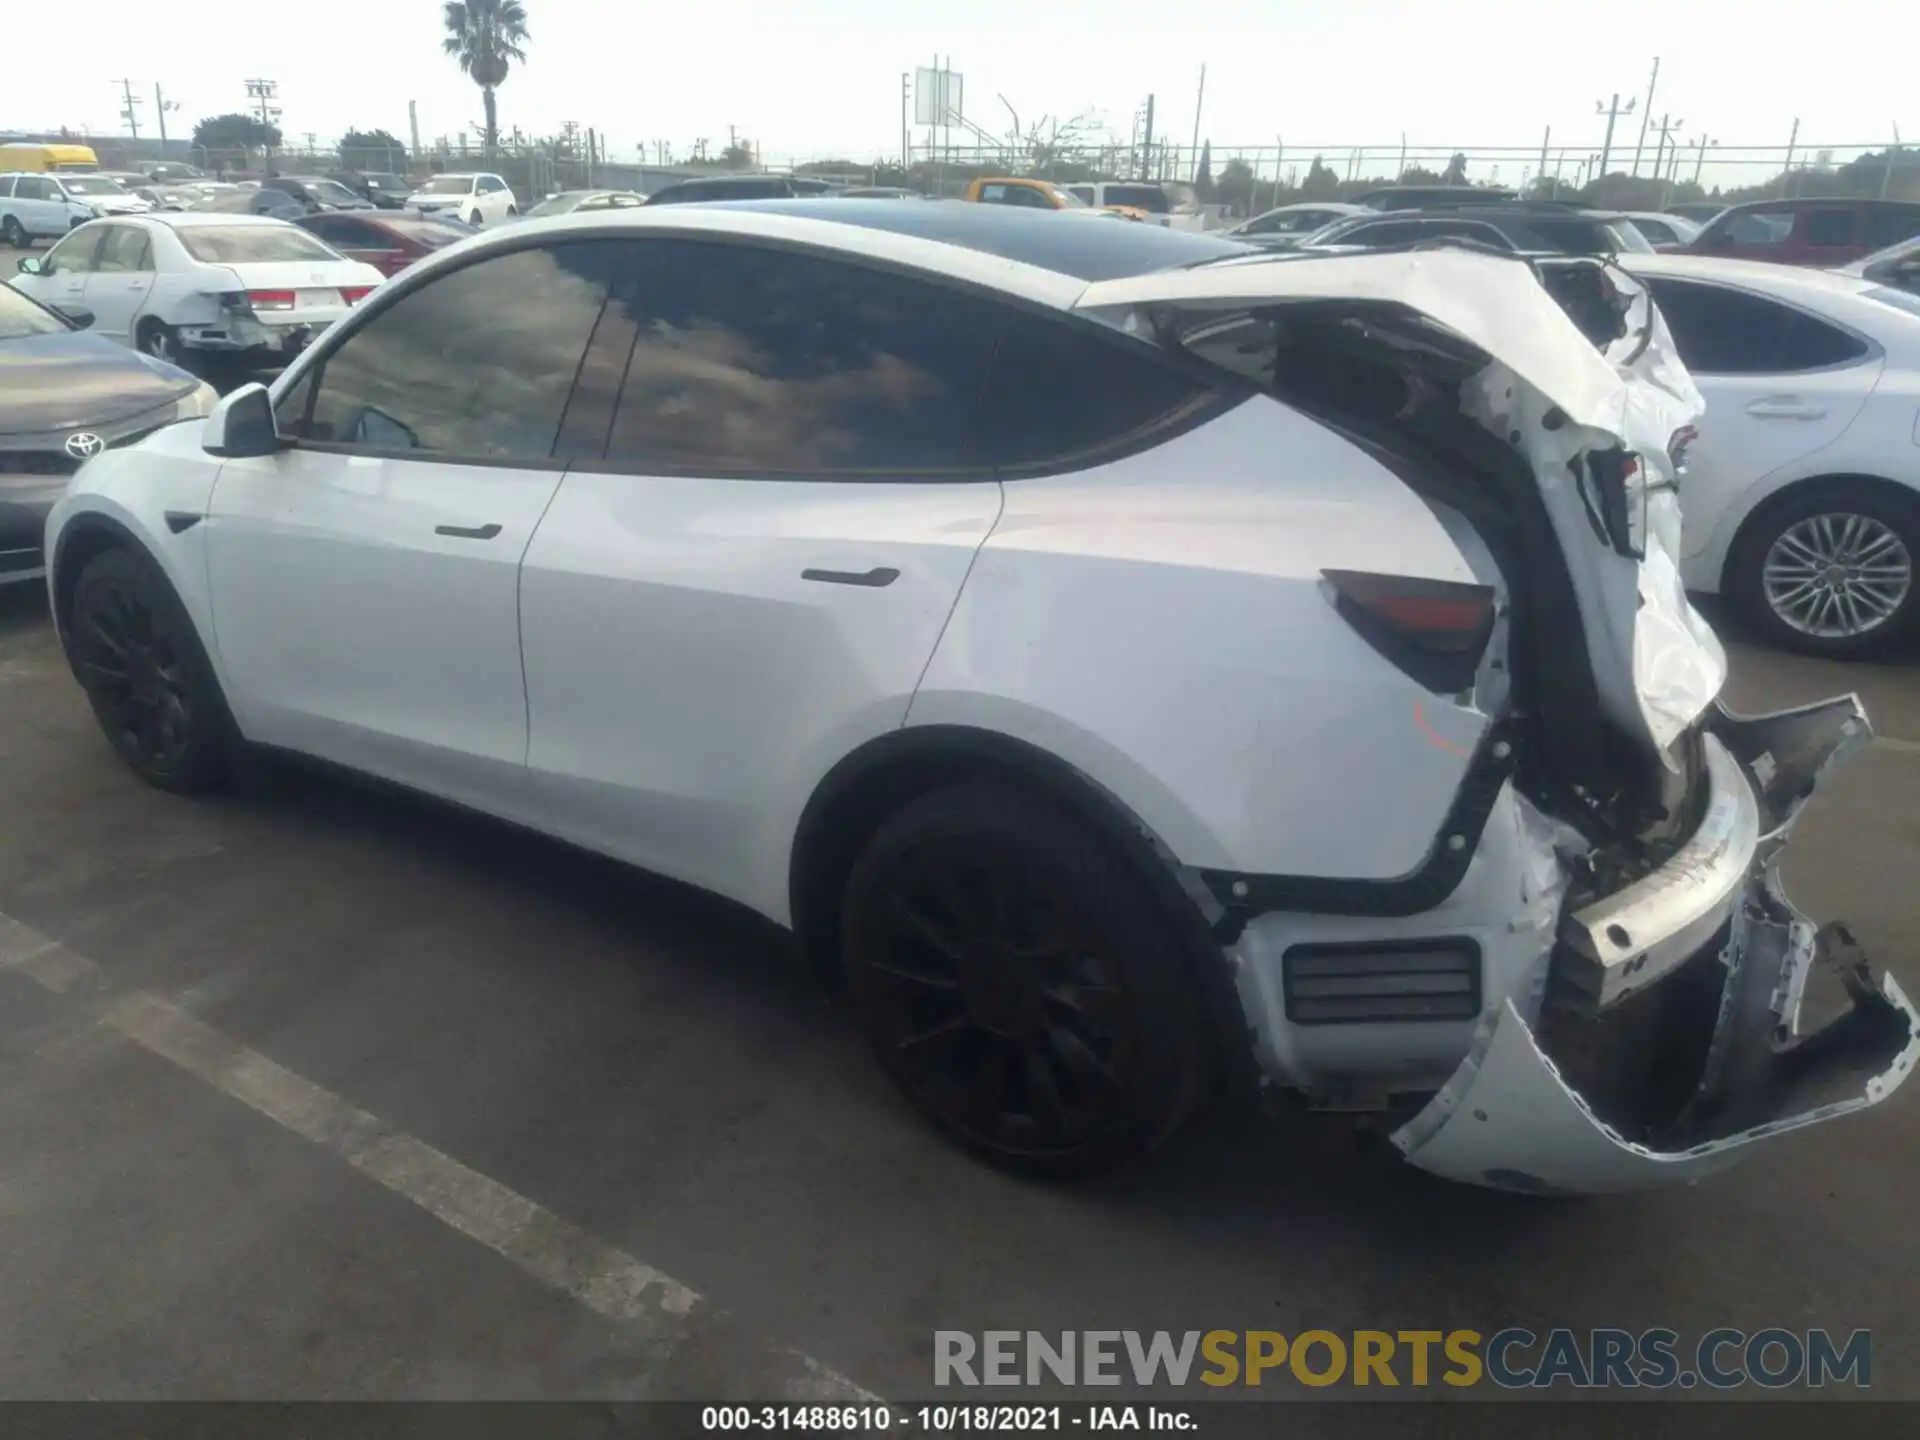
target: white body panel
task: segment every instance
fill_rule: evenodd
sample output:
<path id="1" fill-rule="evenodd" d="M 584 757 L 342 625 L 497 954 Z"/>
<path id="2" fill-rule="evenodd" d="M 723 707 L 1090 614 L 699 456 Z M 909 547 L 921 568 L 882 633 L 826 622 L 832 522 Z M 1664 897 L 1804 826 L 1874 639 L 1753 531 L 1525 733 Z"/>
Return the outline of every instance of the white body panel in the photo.
<path id="1" fill-rule="evenodd" d="M 1475 577 L 1437 516 L 1395 477 L 1334 433 L 1272 400 L 1257 396 L 1218 419 L 1144 455 L 1064 477 L 1008 481 L 1005 513 L 982 552 L 907 718 L 911 725 L 971 725 L 1027 741 L 1064 759 L 1126 801 L 1184 865 L 1237 871 L 1389 879 L 1414 871 L 1431 845 L 1488 717 L 1435 697 L 1376 655 L 1337 614 L 1323 592 L 1322 569 L 1354 568 L 1472 583 Z M 1394 825 L 1354 798 L 1355 773 L 1393 795 Z"/>
<path id="2" fill-rule="evenodd" d="M 319 756 L 499 813 L 515 814 L 523 787 L 527 733 L 517 616 L 519 563 L 559 479 L 558 471 L 455 465 L 295 450 L 264 458 L 230 461 L 222 470 L 204 530 L 214 634 L 229 680 L 228 699 L 248 738 Z M 464 537 L 436 533 L 439 527 L 499 528 L 492 536 Z"/>
<path id="3" fill-rule="evenodd" d="M 740 900 L 779 921 L 787 920 L 790 845 L 803 807 L 828 769 L 861 743 L 899 727 L 975 555 L 1001 508 L 1001 486 L 992 480 L 942 485 L 792 482 L 596 474 L 569 472 L 527 556 L 520 590 L 531 735 L 530 767 L 545 826 L 570 839 Z M 809 569 L 851 575 L 898 571 L 887 584 L 850 584 L 804 578 Z"/>

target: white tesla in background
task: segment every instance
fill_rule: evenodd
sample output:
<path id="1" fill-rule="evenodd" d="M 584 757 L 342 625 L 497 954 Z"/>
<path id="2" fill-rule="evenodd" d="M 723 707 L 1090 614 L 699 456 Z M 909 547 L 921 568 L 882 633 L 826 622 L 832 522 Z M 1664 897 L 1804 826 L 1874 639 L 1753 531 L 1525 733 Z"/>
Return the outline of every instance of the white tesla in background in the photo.
<path id="1" fill-rule="evenodd" d="M 76 229 L 43 256 L 23 258 L 9 283 L 44 304 L 79 305 L 95 314 L 94 331 L 175 363 L 191 355 L 232 355 L 260 361 L 289 359 L 313 334 L 343 316 L 385 279 L 376 268 L 343 256 L 299 227 L 267 217 L 184 211 L 95 221 Z"/>
<path id="2" fill-rule="evenodd" d="M 1281 1085 L 1317 1104 L 1389 1116 L 1412 1163 L 1459 1180 L 1534 1192 L 1622 1189 L 1702 1176 L 1780 1134 L 1884 1099 L 1920 1054 L 1912 1009 L 1838 933 L 1817 935 L 1777 890 L 1776 848 L 1828 764 L 1870 733 L 1853 697 L 1759 719 L 1719 709 L 1725 657 L 1680 590 L 1669 444 L 1701 407 L 1645 294 L 1603 267 L 1446 252 L 1284 260 L 1197 235 L 1002 208 L 824 200 L 607 212 L 471 237 L 410 268 L 265 388 L 234 391 L 213 415 L 89 462 L 49 521 L 49 586 L 63 645 L 108 738 L 138 775 L 172 790 L 215 784 L 236 743 L 299 751 L 457 801 L 728 896 L 793 929 L 843 972 L 887 1074 L 941 1128 L 996 1162 L 1044 1174 L 1080 1173 L 1135 1157 L 1172 1130 L 1216 1080 Z M 1848 979 L 1848 1019 L 1802 1037 L 1799 996 L 1816 956 Z"/>
<path id="3" fill-rule="evenodd" d="M 1683 574 L 1692 590 L 1725 594 L 1778 644 L 1835 656 L 1870 653 L 1911 633 L 1920 621 L 1920 296 L 1862 278 L 1807 268 L 1708 257 L 1623 255 L 1620 263 L 1649 283 L 1707 407 L 1680 483 L 1685 515 Z"/>

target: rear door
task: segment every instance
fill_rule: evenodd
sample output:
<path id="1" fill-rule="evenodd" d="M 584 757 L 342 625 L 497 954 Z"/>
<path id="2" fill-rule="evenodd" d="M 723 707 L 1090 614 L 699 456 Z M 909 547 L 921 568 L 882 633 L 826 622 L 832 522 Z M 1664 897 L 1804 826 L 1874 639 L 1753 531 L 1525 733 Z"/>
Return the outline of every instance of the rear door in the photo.
<path id="1" fill-rule="evenodd" d="M 29 235 L 57 237 L 66 234 L 71 227 L 73 218 L 63 192 L 51 178 L 40 175 L 20 175 L 16 179 L 11 209 Z"/>
<path id="2" fill-rule="evenodd" d="M 1722 284 L 1657 277 L 1648 281 L 1681 356 L 1707 403 L 1707 417 L 1689 452 L 1683 549 L 1691 557 L 1709 546 L 1719 520 L 1743 491 L 1837 441 L 1859 413 L 1885 364 L 1883 355 L 1859 337 L 1778 300 Z"/>
<path id="3" fill-rule="evenodd" d="M 156 279 L 152 247 L 149 235 L 142 226 L 122 223 L 99 227 L 104 231 L 84 288 L 84 304 L 95 316 L 94 331 L 122 343 L 131 344 L 135 319 L 145 306 Z"/>
<path id="4" fill-rule="evenodd" d="M 1864 214 L 1857 205 L 1844 202 L 1809 206 L 1800 213 L 1790 247 L 1792 262 L 1827 267 L 1837 266 L 1867 253 L 1863 230 Z"/>
<path id="5" fill-rule="evenodd" d="M 862 741 L 898 728 L 974 557 L 1000 510 L 1000 484 L 969 456 L 968 416 L 983 383 L 999 310 L 968 293 L 837 259 L 745 245 L 662 238 L 625 240 L 621 281 L 581 372 L 582 409 L 579 450 L 526 556 L 520 599 L 531 730 L 529 764 L 550 828 L 576 841 L 733 897 L 775 916 L 785 915 L 788 846 L 803 803 L 825 771 Z"/>
<path id="6" fill-rule="evenodd" d="M 519 565 L 565 465 L 555 454 L 579 362 L 601 311 L 607 280 L 587 247 L 558 246 L 487 258 L 437 276 L 319 349 L 277 401 L 278 424 L 291 445 L 270 456 L 228 461 L 217 479 L 205 539 L 216 641 L 229 678 L 229 699 L 248 737 L 346 764 L 509 817 L 525 816 L 526 709 L 519 630 Z"/>

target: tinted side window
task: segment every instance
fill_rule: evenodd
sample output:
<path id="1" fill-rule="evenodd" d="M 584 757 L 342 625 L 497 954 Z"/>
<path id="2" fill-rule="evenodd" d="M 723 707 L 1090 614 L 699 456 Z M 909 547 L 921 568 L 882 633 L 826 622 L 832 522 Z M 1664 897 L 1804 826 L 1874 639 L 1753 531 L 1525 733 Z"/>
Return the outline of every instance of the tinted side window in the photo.
<path id="1" fill-rule="evenodd" d="M 986 393 L 976 422 L 981 459 L 1006 468 L 1065 464 L 1158 427 L 1210 397 L 1212 392 L 1184 372 L 1155 357 L 1142 343 L 1100 333 L 1086 322 L 1047 318 L 1010 310 L 1005 315 Z"/>
<path id="2" fill-rule="evenodd" d="M 1803 235 L 1805 243 L 1815 246 L 1847 246 L 1855 244 L 1856 212 L 1849 208 L 1811 210 L 1803 218 Z"/>
<path id="3" fill-rule="evenodd" d="M 1732 242 L 1744 247 L 1785 244 L 1792 232 L 1794 216 L 1792 211 L 1774 212 L 1749 212 L 1733 217 L 1724 225 L 1715 228 L 1715 238 Z"/>
<path id="4" fill-rule="evenodd" d="M 579 364 L 608 292 L 614 246 L 607 242 L 583 242 L 505 254 L 445 274 L 376 315 L 324 358 L 306 424 L 283 414 L 288 433 L 312 441 L 386 450 L 415 450 L 454 458 L 547 460 L 553 451 Z"/>
<path id="5" fill-rule="evenodd" d="M 120 225 L 106 228 L 106 236 L 101 243 L 94 260 L 94 270 L 101 272 L 142 272 L 151 270 L 148 238 L 144 232 L 131 226 Z"/>
<path id="6" fill-rule="evenodd" d="M 1739 374 L 1789 373 L 1841 364 L 1866 354 L 1865 347 L 1852 336 L 1795 309 L 1758 296 L 1714 286 L 1656 279 L 1648 282 L 1672 332 L 1683 363 L 1700 373 Z"/>
<path id="7" fill-rule="evenodd" d="M 1920 207 L 1910 211 L 1896 210 L 1872 210 L 1866 215 L 1864 243 L 1874 249 L 1884 248 L 1920 233 Z"/>
<path id="8" fill-rule="evenodd" d="M 629 317 L 636 334 L 607 445 L 608 460 L 637 471 L 835 473 L 937 471 L 967 464 L 967 425 L 982 388 L 998 310 L 946 287 L 811 255 L 743 246 L 662 240 L 625 242 L 630 258 L 613 306 Z"/>
<path id="9" fill-rule="evenodd" d="M 307 226 L 333 246 L 342 248 L 368 250 L 379 250 L 396 248 L 393 240 L 372 226 L 360 221 L 337 217 L 330 217 L 323 221 L 317 219 Z"/>
<path id="10" fill-rule="evenodd" d="M 95 255 L 107 228 L 102 225 L 80 231 L 57 243 L 43 260 L 41 271 L 43 275 L 59 273 L 70 274 L 92 271 Z"/>

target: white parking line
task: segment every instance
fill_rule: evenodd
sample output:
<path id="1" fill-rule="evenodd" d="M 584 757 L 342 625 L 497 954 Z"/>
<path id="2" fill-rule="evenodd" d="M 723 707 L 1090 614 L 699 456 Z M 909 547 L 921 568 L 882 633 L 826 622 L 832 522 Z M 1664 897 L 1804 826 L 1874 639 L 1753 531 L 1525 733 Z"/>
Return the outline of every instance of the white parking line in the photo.
<path id="1" fill-rule="evenodd" d="M 1913 754 L 1920 754 L 1920 741 L 1891 737 L 1880 736 L 1875 738 L 1874 742 L 1877 746 L 1900 753 Z"/>
<path id="2" fill-rule="evenodd" d="M 156 995 L 136 990 L 106 997 L 100 1023 L 346 1162 L 364 1175 L 514 1264 L 521 1271 L 611 1320 L 638 1328 L 667 1354 L 695 1311 L 713 1313 L 696 1291 L 247 1047 Z M 56 994 L 69 995 L 85 982 L 104 985 L 108 979 L 98 964 L 0 912 L 0 971 L 15 971 Z M 763 1363 L 780 1378 L 781 1398 L 819 1402 L 872 1402 L 879 1398 L 798 1351 L 770 1347 L 742 1361 Z"/>

